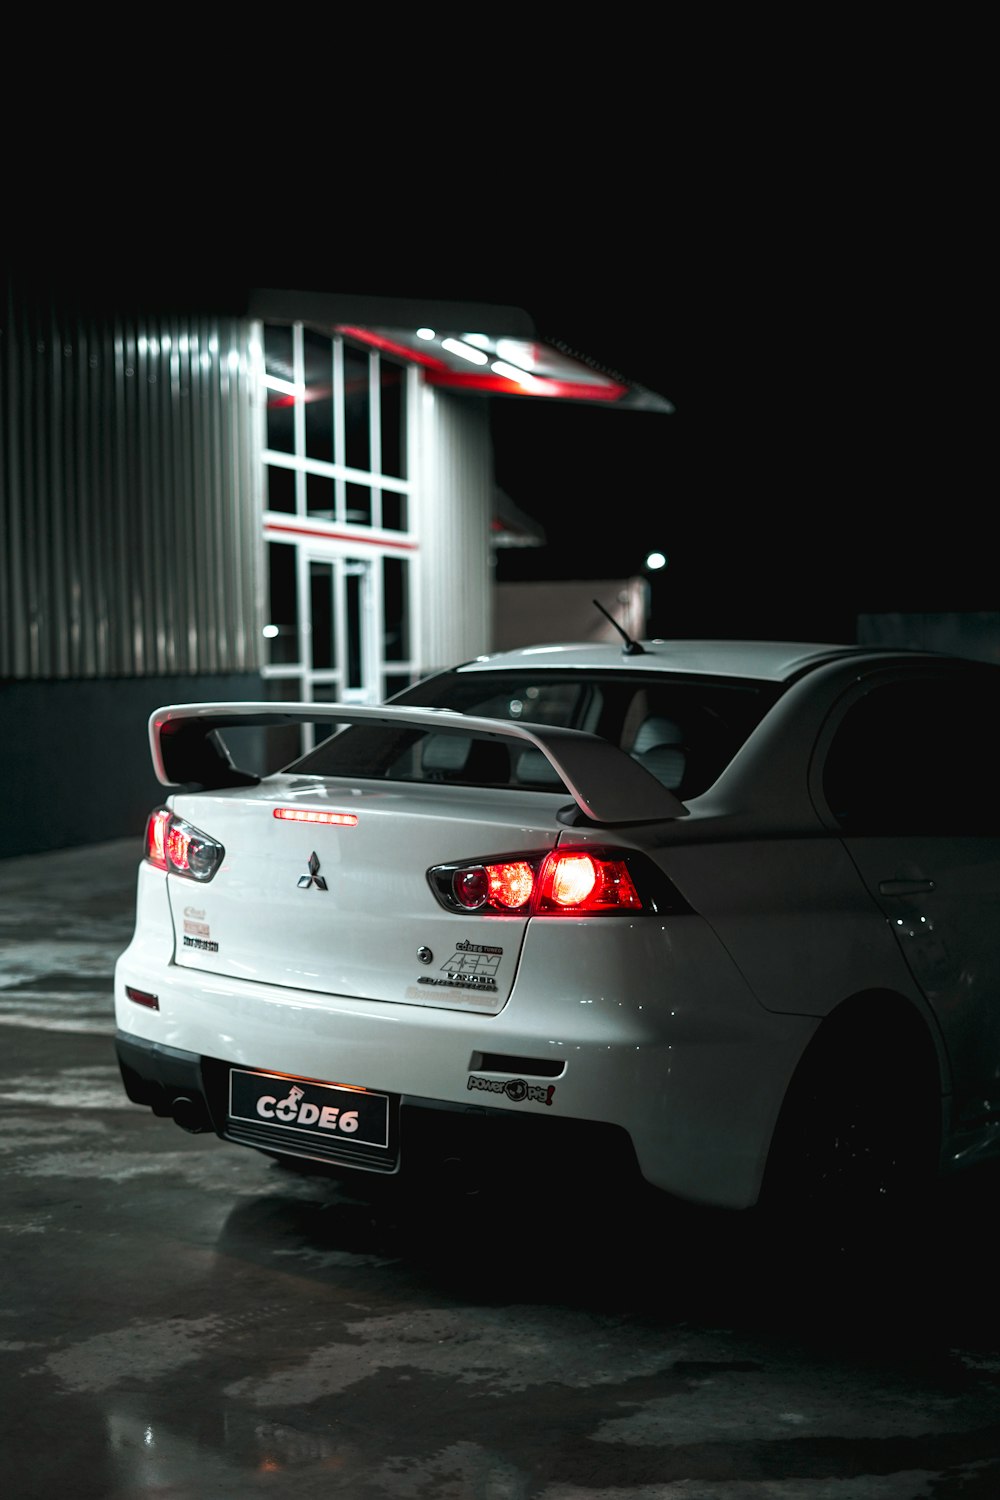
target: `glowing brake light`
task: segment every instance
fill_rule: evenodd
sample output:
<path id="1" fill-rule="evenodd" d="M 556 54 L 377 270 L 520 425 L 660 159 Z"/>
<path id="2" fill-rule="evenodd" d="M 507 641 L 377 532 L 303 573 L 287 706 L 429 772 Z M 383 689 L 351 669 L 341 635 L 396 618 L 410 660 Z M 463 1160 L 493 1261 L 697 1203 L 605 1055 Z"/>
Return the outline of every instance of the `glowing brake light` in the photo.
<path id="1" fill-rule="evenodd" d="M 147 819 L 144 857 L 156 868 L 204 883 L 212 879 L 221 864 L 225 852 L 223 846 L 206 834 L 170 812 L 169 808 L 158 808 Z"/>
<path id="2" fill-rule="evenodd" d="M 641 910 L 643 903 L 639 897 L 626 865 L 622 860 L 595 857 L 588 853 L 578 854 L 557 852 L 549 855 L 542 868 L 536 902 L 536 912 L 553 914 L 566 913 L 575 914 L 622 910 Z"/>
<path id="3" fill-rule="evenodd" d="M 166 840 L 166 828 L 169 823 L 171 815 L 168 809 L 162 807 L 150 815 L 147 822 L 145 856 L 151 863 L 164 870 L 167 868 L 165 848 Z"/>
<path id="4" fill-rule="evenodd" d="M 276 819 L 315 824 L 321 824 L 350 827 L 356 826 L 358 822 L 357 814 L 282 807 L 278 807 L 273 810 L 273 815 Z"/>
<path id="5" fill-rule="evenodd" d="M 636 857 L 602 849 L 555 850 L 542 855 L 441 866 L 428 872 L 429 880 L 440 902 L 451 911 L 483 915 L 558 916 L 585 916 L 666 909 L 654 899 L 642 900 L 629 867 Z M 680 909 L 679 899 L 671 904 Z"/>
<path id="6" fill-rule="evenodd" d="M 535 878 L 531 865 L 525 861 L 514 861 L 506 863 L 473 866 L 455 872 L 453 883 L 454 894 L 461 905 L 468 910 L 476 910 L 488 904 L 500 910 L 513 911 L 522 909 L 530 899 Z"/>
<path id="7" fill-rule="evenodd" d="M 594 890 L 599 878 L 597 867 L 588 855 L 567 856 L 547 864 L 546 868 L 549 872 L 549 892 L 551 899 L 563 906 L 577 905 L 585 902 Z"/>

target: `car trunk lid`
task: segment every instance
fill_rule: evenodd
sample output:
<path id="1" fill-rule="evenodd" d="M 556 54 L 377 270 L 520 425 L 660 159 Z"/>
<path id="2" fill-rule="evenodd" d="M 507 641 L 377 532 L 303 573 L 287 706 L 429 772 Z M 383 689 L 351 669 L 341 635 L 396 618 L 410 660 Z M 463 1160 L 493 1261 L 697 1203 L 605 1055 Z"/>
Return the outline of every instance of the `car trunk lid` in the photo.
<path id="1" fill-rule="evenodd" d="M 559 838 L 558 798 L 523 795 L 431 785 L 399 787 L 342 783 L 278 776 L 251 790 L 176 795 L 173 810 L 222 845 L 225 853 L 215 877 L 204 885 L 172 874 L 167 881 L 176 936 L 175 961 L 182 967 L 324 995 L 494 1013 L 509 996 L 527 919 L 515 915 L 502 918 L 449 914 L 436 900 L 426 874 L 432 865 L 454 860 L 552 848 Z M 344 813 L 357 821 L 342 825 L 297 820 L 288 814 Z M 539 803 L 552 809 L 539 819 Z"/>

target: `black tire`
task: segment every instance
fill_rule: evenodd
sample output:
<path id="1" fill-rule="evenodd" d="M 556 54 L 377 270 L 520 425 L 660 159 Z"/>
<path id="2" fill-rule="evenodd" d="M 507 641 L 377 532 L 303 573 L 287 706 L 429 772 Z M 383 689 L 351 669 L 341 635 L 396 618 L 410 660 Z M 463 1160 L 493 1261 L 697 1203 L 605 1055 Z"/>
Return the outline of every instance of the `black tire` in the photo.
<path id="1" fill-rule="evenodd" d="M 901 1034 L 835 1022 L 820 1031 L 798 1068 L 780 1115 L 767 1166 L 760 1205 L 765 1214 L 813 1250 L 838 1256 L 898 1252 L 932 1219 L 939 1120 L 935 1066 L 928 1046 L 907 1028 Z"/>

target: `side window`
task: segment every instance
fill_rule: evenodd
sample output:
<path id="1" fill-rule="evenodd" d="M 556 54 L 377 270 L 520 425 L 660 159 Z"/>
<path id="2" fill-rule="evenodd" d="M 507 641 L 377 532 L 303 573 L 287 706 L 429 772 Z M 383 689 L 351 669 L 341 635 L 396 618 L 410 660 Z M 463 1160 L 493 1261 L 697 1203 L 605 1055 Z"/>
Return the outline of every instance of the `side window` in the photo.
<path id="1" fill-rule="evenodd" d="M 823 774 L 823 790 L 831 810 L 846 834 L 934 834 L 973 835 L 1000 832 L 1000 808 L 995 741 L 996 687 L 972 670 L 956 679 L 934 678 L 886 684 L 874 689 L 849 709 L 830 746 Z"/>

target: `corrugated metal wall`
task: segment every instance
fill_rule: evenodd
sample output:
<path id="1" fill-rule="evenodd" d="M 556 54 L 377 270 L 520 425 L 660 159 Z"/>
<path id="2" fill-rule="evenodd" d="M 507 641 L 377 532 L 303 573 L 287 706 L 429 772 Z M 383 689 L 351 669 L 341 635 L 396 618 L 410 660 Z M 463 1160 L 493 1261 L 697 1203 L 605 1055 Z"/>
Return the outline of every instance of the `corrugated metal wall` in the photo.
<path id="1" fill-rule="evenodd" d="M 92 313 L 6 282 L 0 350 L 0 678 L 49 679 L 245 671 L 259 667 L 261 638 L 260 419 L 250 322 L 239 318 L 161 313 Z"/>

